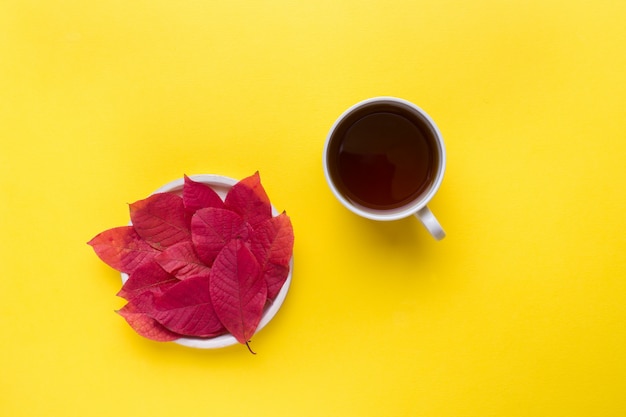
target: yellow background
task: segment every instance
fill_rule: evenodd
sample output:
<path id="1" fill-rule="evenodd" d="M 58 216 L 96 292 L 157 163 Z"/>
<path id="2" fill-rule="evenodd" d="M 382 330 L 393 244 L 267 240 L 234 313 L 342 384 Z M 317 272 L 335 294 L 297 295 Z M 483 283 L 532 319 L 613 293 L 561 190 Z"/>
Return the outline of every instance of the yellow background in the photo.
<path id="1" fill-rule="evenodd" d="M 605 0 L 257 1 L 1 0 L 0 7 L 0 411 L 3 416 L 477 416 L 626 416 L 626 2 Z M 275 207 L 290 213 L 296 233 L 294 278 L 286 301 L 276 318 L 253 339 L 254 357 L 243 346 L 207 351 L 148 341 L 136 335 L 113 310 L 121 307 L 119 275 L 99 261 L 86 242 L 98 232 L 128 222 L 128 204 L 183 174 L 215 173 L 241 178 L 258 170 Z M 354 217 L 333 198 L 322 176 L 321 153 L 325 136 L 335 118 L 353 103 L 375 95 L 398 95 L 423 107 L 440 124 L 449 154 L 445 181 L 431 205 L 449 236 L 436 243 L 415 219 L 380 224 Z"/>

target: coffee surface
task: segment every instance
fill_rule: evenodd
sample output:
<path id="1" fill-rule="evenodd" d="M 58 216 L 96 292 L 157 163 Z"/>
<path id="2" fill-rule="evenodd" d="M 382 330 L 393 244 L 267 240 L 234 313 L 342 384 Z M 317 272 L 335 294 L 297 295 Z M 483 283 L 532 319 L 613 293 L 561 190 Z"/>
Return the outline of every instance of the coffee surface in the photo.
<path id="1" fill-rule="evenodd" d="M 400 207 L 414 200 L 429 187 L 433 180 L 433 174 L 436 170 L 433 145 L 434 139 L 430 130 L 417 117 L 379 109 L 374 111 L 364 112 L 348 117 L 336 131 L 329 155 L 330 165 L 334 167 L 331 172 L 339 189 L 347 198 L 360 205 L 374 209 L 388 209 Z"/>

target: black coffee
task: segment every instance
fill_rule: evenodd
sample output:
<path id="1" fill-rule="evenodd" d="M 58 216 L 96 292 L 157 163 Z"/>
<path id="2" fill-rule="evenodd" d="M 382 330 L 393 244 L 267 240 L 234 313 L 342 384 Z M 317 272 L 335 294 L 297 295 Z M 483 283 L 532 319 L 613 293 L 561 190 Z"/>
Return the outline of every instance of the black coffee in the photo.
<path id="1" fill-rule="evenodd" d="M 407 106 L 393 102 L 377 102 L 361 107 L 346 117 L 334 131 L 328 145 L 327 153 L 329 173 L 338 190 L 347 198 L 356 204 L 374 209 L 382 210 L 400 207 L 416 199 L 430 187 L 434 180 L 438 167 L 438 151 L 436 134 L 426 120 Z"/>

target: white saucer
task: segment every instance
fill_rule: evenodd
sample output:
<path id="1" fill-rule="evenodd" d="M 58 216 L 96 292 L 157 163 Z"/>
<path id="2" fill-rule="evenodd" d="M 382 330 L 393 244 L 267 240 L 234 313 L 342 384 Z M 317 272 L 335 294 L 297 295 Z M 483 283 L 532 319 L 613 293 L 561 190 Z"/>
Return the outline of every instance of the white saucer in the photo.
<path id="1" fill-rule="evenodd" d="M 229 334 L 225 334 L 212 338 L 189 338 L 185 337 L 174 340 L 175 343 L 189 347 L 205 349 L 221 348 L 237 344 L 235 337 Z M 267 306 L 256 330 L 255 334 L 265 327 L 274 317 L 282 305 L 286 297 L 291 281 L 294 261 L 293 256 L 290 261 L 288 277 L 282 287 L 272 304 Z M 208 185 L 215 190 L 222 199 L 224 199 L 229 189 L 239 181 L 225 176 L 205 174 L 187 176 L 194 181 L 200 182 Z M 152 193 L 172 192 L 177 193 L 183 192 L 184 178 L 180 178 L 164 185 Z M 122 283 L 125 283 L 128 278 L 128 274 L 122 273 Z M 272 205 L 272 212 L 274 216 L 280 214 Z"/>

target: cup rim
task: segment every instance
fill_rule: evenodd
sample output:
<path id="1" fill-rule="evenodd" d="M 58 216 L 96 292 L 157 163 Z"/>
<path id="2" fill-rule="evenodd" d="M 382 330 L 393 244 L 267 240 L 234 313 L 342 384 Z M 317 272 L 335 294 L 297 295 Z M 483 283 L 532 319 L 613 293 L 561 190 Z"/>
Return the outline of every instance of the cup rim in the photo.
<path id="1" fill-rule="evenodd" d="M 385 221 L 397 220 L 403 218 L 413 215 L 428 204 L 440 187 L 445 173 L 446 165 L 446 153 L 445 146 L 441 132 L 437 125 L 427 112 L 415 104 L 405 99 L 392 96 L 376 96 L 357 102 L 348 108 L 335 120 L 327 134 L 323 150 L 323 166 L 325 178 L 332 192 L 342 205 L 354 213 L 363 217 L 374 220 Z M 435 179 L 427 191 L 422 194 L 421 198 L 403 206 L 397 208 L 384 210 L 367 208 L 361 206 L 349 200 L 340 193 L 332 180 L 329 169 L 327 156 L 331 137 L 341 122 L 351 114 L 362 107 L 374 103 L 379 103 L 381 102 L 391 102 L 403 105 L 418 113 L 431 127 L 435 134 L 440 157 L 439 164 L 439 168 L 436 173 Z"/>

